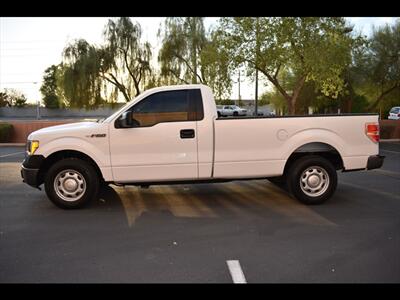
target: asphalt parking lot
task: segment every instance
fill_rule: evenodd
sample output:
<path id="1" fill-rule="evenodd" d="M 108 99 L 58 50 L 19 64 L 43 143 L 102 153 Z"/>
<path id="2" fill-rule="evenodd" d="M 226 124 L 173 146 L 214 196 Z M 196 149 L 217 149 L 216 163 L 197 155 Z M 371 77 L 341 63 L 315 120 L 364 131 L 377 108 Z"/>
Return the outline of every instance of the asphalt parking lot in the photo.
<path id="1" fill-rule="evenodd" d="M 400 143 L 381 143 L 381 154 L 387 156 L 383 168 L 378 170 L 339 174 L 338 188 L 333 198 L 321 206 L 304 206 L 266 180 L 195 185 L 153 186 L 148 189 L 112 186 L 102 190 L 100 199 L 85 209 L 68 211 L 57 208 L 47 199 L 45 193 L 22 183 L 19 172 L 24 149 L 20 147 L 0 147 L 0 283 L 14 283 L 69 282 L 73 283 L 106 282 L 139 283 L 144 282 L 233 283 L 227 264 L 227 260 L 238 260 L 247 283 L 313 282 L 318 283 L 365 283 L 400 283 Z"/>

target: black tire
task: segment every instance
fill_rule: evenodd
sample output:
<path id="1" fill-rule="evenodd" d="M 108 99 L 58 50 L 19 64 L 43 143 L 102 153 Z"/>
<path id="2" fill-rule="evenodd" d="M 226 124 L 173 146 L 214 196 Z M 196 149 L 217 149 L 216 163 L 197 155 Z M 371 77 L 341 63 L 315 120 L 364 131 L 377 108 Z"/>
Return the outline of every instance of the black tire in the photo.
<path id="1" fill-rule="evenodd" d="M 221 116 L 221 113 L 219 112 L 217 112 L 218 118 L 222 117 Z"/>
<path id="2" fill-rule="evenodd" d="M 324 158 L 316 155 L 309 155 L 298 159 L 292 164 L 287 173 L 287 184 L 289 192 L 297 199 L 301 202 L 308 205 L 314 205 L 321 204 L 329 199 L 335 191 L 337 186 L 337 174 L 335 169 L 331 162 Z M 311 179 L 315 179 L 316 184 L 314 192 L 312 189 L 314 187 L 311 183 Z M 314 175 L 314 178 L 310 177 Z"/>
<path id="3" fill-rule="evenodd" d="M 233 111 L 233 116 L 238 116 L 238 112 L 236 110 L 234 113 Z"/>
<path id="4" fill-rule="evenodd" d="M 83 160 L 76 158 L 66 158 L 58 161 L 50 167 L 46 174 L 44 182 L 46 193 L 51 202 L 52 202 L 57 206 L 64 209 L 74 209 L 83 207 L 98 196 L 100 181 L 97 172 L 91 164 Z M 58 193 L 64 195 L 59 187 L 56 192 L 55 181 L 58 175 L 60 175 L 58 182 L 64 178 L 61 173 L 70 169 L 73 173 L 66 172 L 67 174 L 72 174 L 83 181 L 81 187 L 85 187 L 84 191 L 75 196 L 78 199 L 67 201 L 57 194 Z M 79 176 L 82 175 L 83 179 Z M 63 197 L 67 198 L 69 197 L 65 196 Z"/>

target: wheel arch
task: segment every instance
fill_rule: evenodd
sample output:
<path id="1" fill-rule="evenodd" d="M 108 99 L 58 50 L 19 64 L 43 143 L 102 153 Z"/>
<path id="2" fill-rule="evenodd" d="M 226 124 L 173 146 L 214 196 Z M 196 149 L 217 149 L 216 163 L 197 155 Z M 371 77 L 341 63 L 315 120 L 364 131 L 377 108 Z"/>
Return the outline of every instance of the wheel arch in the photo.
<path id="1" fill-rule="evenodd" d="M 326 159 L 332 163 L 336 170 L 344 169 L 344 165 L 342 157 L 339 151 L 333 146 L 327 143 L 323 142 L 310 142 L 302 145 L 296 148 L 289 156 L 286 161 L 284 169 L 284 175 L 293 163 L 298 159 L 305 156 L 310 155 L 317 155 L 322 157 Z"/>
<path id="2" fill-rule="evenodd" d="M 38 179 L 40 183 L 39 185 L 43 183 L 45 175 L 50 167 L 55 163 L 60 160 L 67 158 L 75 158 L 83 160 L 87 162 L 92 165 L 98 175 L 100 179 L 104 181 L 104 177 L 98 165 L 95 160 L 94 160 L 88 155 L 80 151 L 75 150 L 71 149 L 66 149 L 64 150 L 56 151 L 45 158 L 41 166 L 40 167 L 38 175 Z"/>

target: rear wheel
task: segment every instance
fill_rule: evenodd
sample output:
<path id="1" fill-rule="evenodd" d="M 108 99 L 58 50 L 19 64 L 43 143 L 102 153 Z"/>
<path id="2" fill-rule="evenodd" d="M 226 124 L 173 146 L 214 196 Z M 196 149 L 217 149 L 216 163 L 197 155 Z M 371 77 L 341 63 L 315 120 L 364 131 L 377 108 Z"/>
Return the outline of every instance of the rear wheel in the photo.
<path id="1" fill-rule="evenodd" d="M 58 207 L 66 209 L 80 208 L 88 204 L 91 200 L 97 196 L 99 188 L 99 177 L 92 165 L 85 161 L 75 158 L 67 158 L 59 161 L 50 167 L 45 177 L 45 191 L 50 200 Z"/>
<path id="2" fill-rule="evenodd" d="M 330 198 L 335 191 L 337 184 L 337 174 L 335 169 L 331 162 L 321 156 L 310 155 L 301 158 L 294 162 L 288 171 L 287 175 L 288 177 L 287 183 L 290 193 L 297 199 L 303 203 L 310 205 L 321 204 Z"/>

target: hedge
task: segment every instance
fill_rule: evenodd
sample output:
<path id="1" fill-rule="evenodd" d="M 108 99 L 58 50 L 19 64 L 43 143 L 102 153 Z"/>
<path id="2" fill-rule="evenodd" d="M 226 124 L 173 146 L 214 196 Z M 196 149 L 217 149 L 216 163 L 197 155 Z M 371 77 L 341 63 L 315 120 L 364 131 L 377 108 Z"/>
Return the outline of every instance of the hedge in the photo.
<path id="1" fill-rule="evenodd" d="M 9 142 L 9 141 L 11 134 L 13 126 L 11 124 L 7 123 L 0 123 L 0 142 Z"/>

